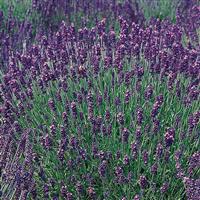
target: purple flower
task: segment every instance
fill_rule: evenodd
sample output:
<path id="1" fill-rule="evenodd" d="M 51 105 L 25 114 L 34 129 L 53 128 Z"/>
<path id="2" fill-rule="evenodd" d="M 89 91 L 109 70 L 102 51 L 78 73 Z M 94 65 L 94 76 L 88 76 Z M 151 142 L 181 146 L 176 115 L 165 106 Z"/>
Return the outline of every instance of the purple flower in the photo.
<path id="1" fill-rule="evenodd" d="M 148 185 L 148 182 L 145 176 L 142 175 L 141 177 L 140 175 L 139 182 L 141 189 L 146 189 Z"/>
<path id="2" fill-rule="evenodd" d="M 145 91 L 145 94 L 144 95 L 146 100 L 150 100 L 153 94 L 153 86 L 152 85 L 148 85 Z"/>
<path id="3" fill-rule="evenodd" d="M 83 195 L 84 193 L 84 188 L 80 181 L 76 183 L 76 190 L 79 195 Z"/>
<path id="4" fill-rule="evenodd" d="M 116 159 L 119 160 L 121 156 L 121 153 L 119 149 L 116 153 Z"/>
<path id="5" fill-rule="evenodd" d="M 160 121 L 158 119 L 154 118 L 153 121 L 153 132 L 156 133 L 159 131 L 160 125 Z"/>
<path id="6" fill-rule="evenodd" d="M 199 152 L 195 152 L 190 158 L 189 160 L 189 164 L 188 173 L 191 175 L 194 171 L 196 169 L 200 168 L 200 150 Z"/>
<path id="7" fill-rule="evenodd" d="M 137 67 L 136 69 L 136 73 L 138 77 L 138 79 L 141 79 L 144 74 L 144 68 L 142 67 Z"/>
<path id="8" fill-rule="evenodd" d="M 156 148 L 156 157 L 160 159 L 162 157 L 163 153 L 163 147 L 161 143 L 158 143 L 157 147 Z"/>
<path id="9" fill-rule="evenodd" d="M 45 148 L 49 150 L 51 148 L 52 144 L 52 140 L 48 134 L 46 134 L 44 138 L 44 144 Z"/>
<path id="10" fill-rule="evenodd" d="M 70 145 L 74 150 L 78 148 L 78 143 L 79 143 L 76 137 L 74 136 L 73 135 L 70 139 L 69 143 Z"/>
<path id="11" fill-rule="evenodd" d="M 104 159 L 100 165 L 99 164 L 98 171 L 101 177 L 105 177 L 106 173 L 106 171 L 107 163 Z"/>
<path id="12" fill-rule="evenodd" d="M 121 101 L 119 97 L 116 97 L 115 100 L 115 105 L 118 106 L 121 104 Z"/>
<path id="13" fill-rule="evenodd" d="M 128 104 L 130 100 L 131 94 L 129 90 L 127 90 L 125 94 L 125 103 Z"/>
<path id="14" fill-rule="evenodd" d="M 175 135 L 175 131 L 174 128 L 168 128 L 168 129 L 164 136 L 165 137 L 165 141 L 166 147 L 167 147 L 171 146 L 174 141 L 175 137 L 174 139 Z"/>
<path id="15" fill-rule="evenodd" d="M 147 165 L 148 161 L 148 156 L 149 158 L 148 152 L 145 150 L 144 149 L 143 156 L 143 160 L 145 165 Z"/>
<path id="16" fill-rule="evenodd" d="M 89 186 L 91 187 L 88 187 L 87 192 L 89 196 L 92 200 L 96 198 L 96 193 L 93 187 Z"/>
<path id="17" fill-rule="evenodd" d="M 44 192 L 44 196 L 45 198 L 49 198 L 49 187 L 46 183 L 43 188 Z"/>
<path id="18" fill-rule="evenodd" d="M 62 118 L 65 124 L 67 125 L 68 123 L 68 117 L 67 112 L 63 112 L 62 114 Z"/>
<path id="19" fill-rule="evenodd" d="M 140 199 L 139 195 L 134 195 L 136 196 L 132 199 L 135 200 L 140 200 Z"/>
<path id="20" fill-rule="evenodd" d="M 121 112 L 120 111 L 117 115 L 117 120 L 120 125 L 124 125 L 124 121 L 125 123 L 124 118 L 124 114 Z"/>
<path id="21" fill-rule="evenodd" d="M 72 102 L 71 105 L 72 114 L 74 118 L 77 118 L 77 110 L 76 103 L 74 102 Z"/>
<path id="22" fill-rule="evenodd" d="M 135 135 L 137 136 L 135 136 L 137 141 L 139 142 L 141 139 L 142 134 L 141 129 L 141 127 L 138 127 L 136 130 Z"/>
<path id="23" fill-rule="evenodd" d="M 138 108 L 137 110 L 136 117 L 137 123 L 140 127 L 142 125 L 143 119 L 143 112 L 142 108 Z"/>
<path id="24" fill-rule="evenodd" d="M 68 192 L 66 195 L 66 200 L 74 200 L 73 195 L 72 193 Z"/>
<path id="25" fill-rule="evenodd" d="M 133 142 L 132 144 L 131 142 L 131 150 L 132 156 L 135 160 L 137 158 L 138 154 L 138 143 L 137 142 Z"/>
<path id="26" fill-rule="evenodd" d="M 127 128 L 123 128 L 122 133 L 122 137 L 121 135 L 122 142 L 127 143 L 128 142 L 129 134 L 130 134 L 128 129 Z"/>
<path id="27" fill-rule="evenodd" d="M 129 165 L 130 163 L 130 159 L 128 155 L 125 155 L 123 161 L 124 166 L 125 165 Z"/>
<path id="28" fill-rule="evenodd" d="M 155 163 L 151 166 L 151 174 L 152 172 L 155 176 L 157 174 L 158 166 L 158 165 L 159 164 Z"/>
<path id="29" fill-rule="evenodd" d="M 56 110 L 55 104 L 53 100 L 54 99 L 49 99 L 48 102 L 49 107 L 54 113 Z"/>
<path id="30" fill-rule="evenodd" d="M 52 124 L 50 127 L 50 133 L 53 135 L 57 134 L 56 133 L 56 128 L 55 124 Z"/>
<path id="31" fill-rule="evenodd" d="M 123 175 L 123 169 L 119 166 L 118 165 L 115 169 L 115 175 L 118 177 Z"/>
<path id="32" fill-rule="evenodd" d="M 167 182 L 163 183 L 163 184 L 160 189 L 161 193 L 166 193 L 169 188 L 169 184 L 170 183 Z"/>
<path id="33" fill-rule="evenodd" d="M 165 152 L 164 158 L 166 162 L 169 162 L 170 157 L 170 153 L 169 149 L 166 149 Z"/>
<path id="34" fill-rule="evenodd" d="M 142 81 L 141 80 L 137 80 L 135 87 L 136 91 L 139 93 L 141 91 L 142 85 Z"/>
<path id="35" fill-rule="evenodd" d="M 97 104 L 98 106 L 102 105 L 103 99 L 102 95 L 101 94 L 97 94 Z"/>

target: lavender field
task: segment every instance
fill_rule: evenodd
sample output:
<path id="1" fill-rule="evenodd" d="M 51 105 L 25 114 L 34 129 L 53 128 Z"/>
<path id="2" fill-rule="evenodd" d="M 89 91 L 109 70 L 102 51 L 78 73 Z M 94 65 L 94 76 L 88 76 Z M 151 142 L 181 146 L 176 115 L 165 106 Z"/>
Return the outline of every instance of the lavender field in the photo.
<path id="1" fill-rule="evenodd" d="M 69 0 L 0 0 L 0 200 L 200 200 L 200 1 L 194 0 Z"/>

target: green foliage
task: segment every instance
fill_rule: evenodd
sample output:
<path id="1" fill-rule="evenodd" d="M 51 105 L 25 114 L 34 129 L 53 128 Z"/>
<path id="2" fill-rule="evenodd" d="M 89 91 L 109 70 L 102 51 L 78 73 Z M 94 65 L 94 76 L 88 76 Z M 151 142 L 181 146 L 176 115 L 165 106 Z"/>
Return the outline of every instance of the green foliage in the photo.
<path id="1" fill-rule="evenodd" d="M 20 20 L 23 20 L 27 18 L 27 16 L 28 12 L 31 7 L 31 4 L 32 0 L 0 0 L 0 10 L 2 10 L 3 11 L 5 16 L 7 17 L 9 16 L 9 12 L 10 8 L 12 9 L 14 17 L 15 17 Z"/>
<path id="2" fill-rule="evenodd" d="M 152 1 L 146 0 L 139 0 L 139 4 L 142 9 L 143 9 L 145 18 L 148 19 L 149 19 L 152 17 L 160 18 L 161 20 L 167 18 L 172 19 L 170 20 L 175 21 L 176 11 L 177 6 L 180 4 L 180 0 L 150 0 Z"/>

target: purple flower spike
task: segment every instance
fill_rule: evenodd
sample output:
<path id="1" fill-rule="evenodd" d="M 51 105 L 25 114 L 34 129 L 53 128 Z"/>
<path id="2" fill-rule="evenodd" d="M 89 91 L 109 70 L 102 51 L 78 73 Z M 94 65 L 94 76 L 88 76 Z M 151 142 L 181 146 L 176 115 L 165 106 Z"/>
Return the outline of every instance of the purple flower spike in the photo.
<path id="1" fill-rule="evenodd" d="M 84 193 L 84 188 L 82 184 L 80 183 L 82 182 L 77 182 L 76 185 L 76 190 L 79 195 L 83 195 Z"/>
<path id="2" fill-rule="evenodd" d="M 148 156 L 149 158 L 148 152 L 145 150 L 143 153 L 143 160 L 145 165 L 147 165 L 148 161 Z"/>
<path id="3" fill-rule="evenodd" d="M 96 193 L 93 187 L 88 187 L 87 191 L 89 196 L 91 200 L 94 200 L 96 197 Z"/>
<path id="4" fill-rule="evenodd" d="M 141 189 L 146 189 L 148 185 L 148 182 L 145 176 L 142 175 L 141 177 L 140 175 L 139 182 Z"/>
<path id="5" fill-rule="evenodd" d="M 152 85 L 148 85 L 145 91 L 145 94 L 144 95 L 146 100 L 150 100 L 153 94 L 153 89 Z"/>
<path id="6" fill-rule="evenodd" d="M 124 114 L 121 112 L 117 114 L 117 120 L 120 125 L 123 125 L 125 121 L 124 120 Z"/>
<path id="7" fill-rule="evenodd" d="M 122 131 L 122 137 L 121 135 L 122 139 L 122 142 L 127 143 L 128 142 L 129 134 L 130 134 L 128 129 L 126 128 L 125 127 Z"/>
<path id="8" fill-rule="evenodd" d="M 139 195 L 134 195 L 136 196 L 132 199 L 135 200 L 140 200 L 140 199 Z"/>
<path id="9" fill-rule="evenodd" d="M 166 193 L 169 188 L 169 183 L 167 182 L 165 182 L 161 187 L 160 189 L 161 193 Z"/>
<path id="10" fill-rule="evenodd" d="M 102 162 L 99 166 L 98 171 L 101 177 L 105 177 L 106 172 L 107 162 L 105 160 L 103 161 Z"/>
<path id="11" fill-rule="evenodd" d="M 76 103 L 74 102 L 72 102 L 71 105 L 72 114 L 74 118 L 77 118 L 77 110 Z"/>
<path id="12" fill-rule="evenodd" d="M 174 139 L 175 135 L 175 131 L 174 128 L 169 128 L 165 134 L 164 138 L 165 136 L 165 141 L 166 147 L 167 147 L 171 146 L 174 141 L 175 137 Z"/>
<path id="13" fill-rule="evenodd" d="M 54 99 L 49 99 L 48 102 L 49 107 L 54 113 L 56 110 L 55 104 L 53 100 Z"/>

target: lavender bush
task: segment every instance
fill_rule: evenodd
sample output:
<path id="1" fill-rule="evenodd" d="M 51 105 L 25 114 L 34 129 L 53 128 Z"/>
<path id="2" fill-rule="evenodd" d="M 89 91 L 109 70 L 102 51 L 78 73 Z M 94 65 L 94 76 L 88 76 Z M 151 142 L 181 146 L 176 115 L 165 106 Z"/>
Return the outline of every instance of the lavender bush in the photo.
<path id="1" fill-rule="evenodd" d="M 6 72 L 1 72 L 0 99 L 1 124 L 0 129 L 0 195 L 2 199 L 51 199 L 55 200 L 64 199 L 68 200 L 77 199 L 140 200 L 147 199 L 184 199 L 199 200 L 200 165 L 199 138 L 200 128 L 199 123 L 200 115 L 199 92 L 200 68 L 199 37 L 195 37 L 199 34 L 200 7 L 194 3 L 187 12 L 188 23 L 177 14 L 177 22 L 173 23 L 166 19 L 162 20 L 155 18 L 145 22 L 139 18 L 135 20 L 130 16 L 116 14 L 118 27 L 112 26 L 108 16 L 100 20 L 96 19 L 95 25 L 91 28 L 83 21 L 79 29 L 73 24 L 69 25 L 63 21 L 57 31 L 47 34 L 41 34 L 30 47 L 10 55 Z M 85 4 L 81 0 L 80 9 L 88 9 Z M 189 20 L 192 15 L 193 21 Z"/>

